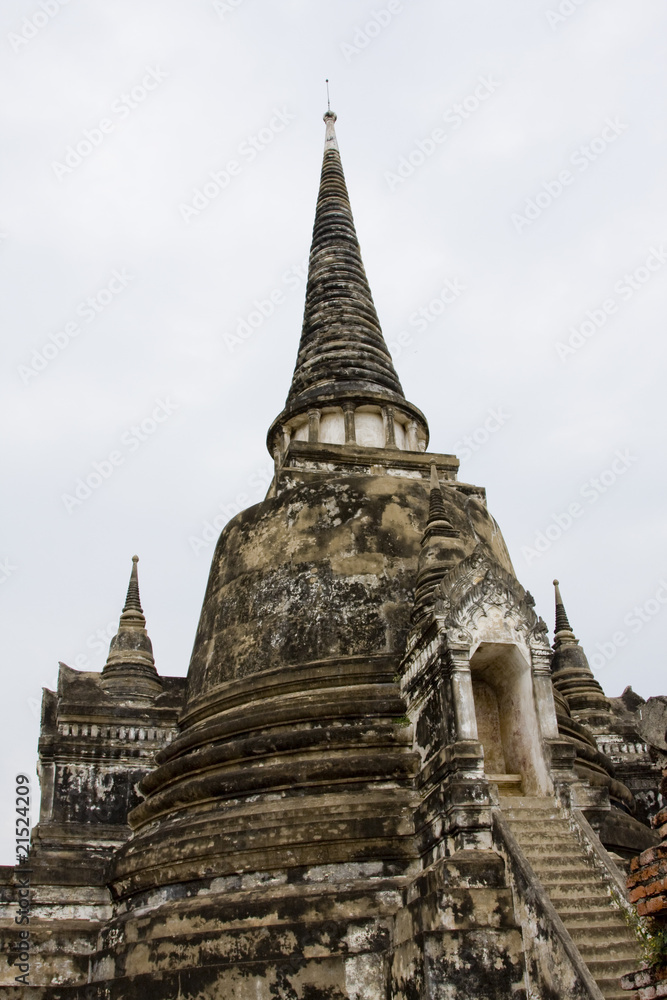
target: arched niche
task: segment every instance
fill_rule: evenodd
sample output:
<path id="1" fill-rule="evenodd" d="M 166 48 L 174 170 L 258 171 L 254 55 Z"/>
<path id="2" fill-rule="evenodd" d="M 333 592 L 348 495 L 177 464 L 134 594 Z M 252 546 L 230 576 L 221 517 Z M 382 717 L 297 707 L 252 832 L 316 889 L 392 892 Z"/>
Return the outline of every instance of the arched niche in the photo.
<path id="1" fill-rule="evenodd" d="M 542 734 L 535 706 L 531 660 L 529 651 L 523 644 L 482 640 L 476 647 L 470 659 L 473 693 L 479 738 L 485 750 L 485 770 L 488 776 L 520 774 L 522 793 L 528 795 L 543 795 L 551 793 L 551 784 L 544 756 Z"/>

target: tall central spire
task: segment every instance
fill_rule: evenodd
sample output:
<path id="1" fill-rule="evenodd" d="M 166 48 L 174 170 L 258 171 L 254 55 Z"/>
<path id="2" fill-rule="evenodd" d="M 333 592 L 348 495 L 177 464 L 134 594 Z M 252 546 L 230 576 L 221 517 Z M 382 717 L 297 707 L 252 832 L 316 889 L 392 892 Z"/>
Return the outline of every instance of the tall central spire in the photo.
<path id="1" fill-rule="evenodd" d="M 406 400 L 382 332 L 362 260 L 343 171 L 335 129 L 336 114 L 328 109 L 324 116 L 326 128 L 323 161 L 310 256 L 303 323 L 296 365 L 284 410 L 274 423 L 269 433 L 269 447 L 278 424 L 283 425 L 311 409 L 354 403 L 365 406 L 376 404 L 399 407 L 406 420 L 416 419 L 421 427 L 421 441 L 428 435 L 424 415 Z"/>
<path id="2" fill-rule="evenodd" d="M 404 399 L 403 391 L 384 340 L 361 257 L 335 131 L 336 114 L 328 110 L 324 116 L 326 131 L 322 172 L 313 233 L 301 342 L 287 404 L 291 408 L 300 403 L 327 400 L 345 390 L 364 388 Z"/>

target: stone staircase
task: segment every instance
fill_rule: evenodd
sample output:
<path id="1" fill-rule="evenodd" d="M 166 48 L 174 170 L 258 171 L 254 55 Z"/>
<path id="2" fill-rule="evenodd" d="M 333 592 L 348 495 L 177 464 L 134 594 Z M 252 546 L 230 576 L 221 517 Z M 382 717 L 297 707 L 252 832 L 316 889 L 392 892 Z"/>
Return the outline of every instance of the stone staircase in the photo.
<path id="1" fill-rule="evenodd" d="M 642 964 L 639 946 L 620 909 L 610 896 L 610 889 L 617 889 L 593 861 L 554 799 L 510 796 L 501 798 L 502 813 L 520 847 L 552 903 L 601 992 L 607 1000 L 621 1000 L 628 995 L 620 988 L 619 977 L 637 969 Z"/>

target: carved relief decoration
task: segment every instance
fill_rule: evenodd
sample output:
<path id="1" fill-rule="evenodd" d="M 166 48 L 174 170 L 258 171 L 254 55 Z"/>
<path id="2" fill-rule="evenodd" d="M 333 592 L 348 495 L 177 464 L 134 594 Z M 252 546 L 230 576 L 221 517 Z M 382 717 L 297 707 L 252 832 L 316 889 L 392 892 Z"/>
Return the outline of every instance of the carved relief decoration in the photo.
<path id="1" fill-rule="evenodd" d="M 544 621 L 534 613 L 534 600 L 513 575 L 504 570 L 479 544 L 469 556 L 446 574 L 435 590 L 434 614 L 443 624 L 454 641 L 459 641 L 456 637 L 458 633 L 474 635 L 485 631 L 483 619 L 489 617 L 493 609 L 495 619 L 500 615 L 507 624 L 529 647 L 541 647 L 549 651 L 548 629 Z"/>

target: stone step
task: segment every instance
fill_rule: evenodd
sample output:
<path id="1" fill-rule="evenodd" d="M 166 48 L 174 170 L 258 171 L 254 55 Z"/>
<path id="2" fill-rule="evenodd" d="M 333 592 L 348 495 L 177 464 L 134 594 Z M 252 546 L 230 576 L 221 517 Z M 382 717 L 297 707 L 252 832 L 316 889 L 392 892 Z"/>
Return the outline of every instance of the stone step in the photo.
<path id="1" fill-rule="evenodd" d="M 614 957 L 609 957 L 603 960 L 598 959 L 592 960 L 586 963 L 591 974 L 597 982 L 603 981 L 613 983 L 615 980 L 618 986 L 618 979 L 640 967 L 640 959 L 638 955 L 632 959 L 617 959 Z"/>
<path id="2" fill-rule="evenodd" d="M 532 866 L 539 879 L 543 882 L 556 880 L 567 881 L 577 881 L 583 879 L 588 879 L 596 877 L 596 873 L 594 869 L 582 863 L 570 863 L 559 866 L 555 864 L 546 864 L 537 860 L 532 863 Z"/>
<path id="3" fill-rule="evenodd" d="M 556 811 L 542 812 L 529 809 L 514 809 L 510 807 L 502 807 L 502 814 L 510 823 L 524 824 L 533 827 L 538 824 L 542 824 L 545 828 L 550 822 L 555 822 L 563 818 L 561 813 Z"/>
<path id="4" fill-rule="evenodd" d="M 561 915 L 561 905 L 568 911 L 578 910 L 582 912 L 594 912 L 594 919 L 597 918 L 597 911 L 604 911 L 609 909 L 611 905 L 611 901 L 609 895 L 584 895 L 572 896 L 571 894 L 565 893 L 561 896 L 556 893 L 549 892 L 548 894 L 557 911 Z"/>
<path id="5" fill-rule="evenodd" d="M 517 841 L 531 846 L 548 845 L 550 844 L 559 850 L 567 848 L 576 850 L 580 852 L 586 853 L 581 844 L 573 836 L 572 831 L 556 831 L 552 832 L 541 830 L 537 827 L 529 829 L 522 829 L 512 824 L 511 829 Z"/>
<path id="6" fill-rule="evenodd" d="M 500 797 L 503 798 L 507 797 L 518 798 L 522 798 L 522 779 L 520 774 L 487 774 L 487 778 L 489 782 L 497 785 Z"/>
<path id="7" fill-rule="evenodd" d="M 505 797 L 500 795 L 500 804 L 503 809 L 507 806 L 513 809 L 529 809 L 535 811 L 546 811 L 551 810 L 557 812 L 558 806 L 555 797 L 528 796 L 514 797 Z"/>
<path id="8" fill-rule="evenodd" d="M 551 846 L 556 851 L 569 847 L 582 851 L 581 846 L 577 843 L 572 841 L 570 832 L 563 832 L 559 834 L 555 832 L 546 832 L 537 828 L 534 830 L 523 830 L 513 827 L 512 829 L 515 837 L 519 843 L 532 847 L 536 846 L 541 847 Z"/>
<path id="9" fill-rule="evenodd" d="M 592 935 L 600 931 L 611 935 L 618 934 L 622 937 L 628 933 L 633 941 L 634 935 L 619 912 L 608 905 L 602 908 L 598 907 L 588 910 L 584 907 L 581 909 L 570 906 L 570 900 L 559 900 L 554 904 L 559 916 L 567 928 L 571 926 L 573 935 L 583 931 L 589 931 Z"/>
<path id="10" fill-rule="evenodd" d="M 512 832 L 519 843 L 533 847 L 538 846 L 542 847 L 551 846 L 557 851 L 565 848 L 575 849 L 583 853 L 583 849 L 579 843 L 573 840 L 570 833 L 563 832 L 559 834 L 546 832 L 537 828 L 534 830 L 523 830 L 512 825 Z"/>
<path id="11" fill-rule="evenodd" d="M 571 827 L 569 822 L 563 815 L 559 814 L 547 817 L 543 814 L 535 813 L 528 811 L 524 814 L 511 816 L 512 810 L 506 810 L 509 814 L 509 821 L 518 826 L 548 834 L 553 831 L 558 831 L 567 834 L 571 834 Z"/>
<path id="12" fill-rule="evenodd" d="M 560 870 L 554 867 L 549 867 L 539 877 L 542 884 L 546 887 L 578 888 L 584 885 L 589 888 L 594 887 L 608 895 L 606 891 L 607 887 L 605 882 L 599 877 L 598 873 L 589 869 L 586 869 L 573 875 L 569 874 L 564 870 Z"/>
<path id="13" fill-rule="evenodd" d="M 638 951 L 635 942 L 630 940 L 619 942 L 612 941 L 608 942 L 599 941 L 593 944 L 578 937 L 572 937 L 587 966 L 596 961 L 605 962 L 610 960 L 621 961 L 632 964 L 638 956 Z"/>
<path id="14" fill-rule="evenodd" d="M 556 824 L 563 821 L 554 819 L 546 826 L 540 823 L 520 823 L 510 820 L 515 837 L 526 837 L 530 840 L 540 837 L 544 840 L 563 840 L 572 841 L 572 832 L 567 824 L 556 826 Z"/>
<path id="15" fill-rule="evenodd" d="M 551 829 L 557 829 L 570 830 L 569 822 L 559 813 L 546 815 L 547 814 L 537 813 L 531 810 L 521 811 L 515 811 L 508 809 L 503 811 L 503 814 L 510 823 L 519 827 L 523 827 L 535 830 L 540 830 L 545 834 Z"/>
<path id="16" fill-rule="evenodd" d="M 576 854 L 543 854 L 535 853 L 530 859 L 531 864 L 537 871 L 537 867 L 545 872 L 554 867 L 558 872 L 565 868 L 575 868 L 588 871 L 598 871 L 590 858 L 581 856 Z M 525 851 L 523 853 L 528 857 Z"/>
<path id="17" fill-rule="evenodd" d="M 618 981 L 614 978 L 597 979 L 596 982 L 606 1000 L 627 1000 L 632 995 L 627 992 L 622 990 Z"/>
<path id="18" fill-rule="evenodd" d="M 566 844 L 578 847 L 581 851 L 579 844 L 572 844 L 572 836 L 569 830 L 542 830 L 537 826 L 532 830 L 522 830 L 514 825 L 511 830 L 520 844 L 552 844 L 558 847 L 565 847 Z"/>
<path id="19" fill-rule="evenodd" d="M 543 851 L 536 847 L 522 849 L 532 864 L 538 864 L 549 867 L 554 866 L 558 866 L 566 862 L 568 865 L 579 864 L 584 865 L 594 870 L 597 870 L 592 860 L 588 855 L 582 854 L 573 850 L 566 852 Z"/>
<path id="20" fill-rule="evenodd" d="M 578 903 L 581 907 L 582 911 L 593 911 L 594 915 L 593 919 L 597 920 L 599 914 L 609 908 L 610 904 L 609 898 L 601 895 L 583 894 L 576 896 L 566 894 L 560 895 L 557 892 L 549 891 L 548 894 L 557 912 L 562 919 L 560 908 L 563 904 L 569 910 L 575 909 Z"/>
<path id="21" fill-rule="evenodd" d="M 574 854 L 568 854 L 564 853 L 558 857 L 552 854 L 544 855 L 537 852 L 523 852 L 533 869 L 542 871 L 545 877 L 553 877 L 558 873 L 567 870 L 576 870 L 577 876 L 581 875 L 590 878 L 602 879 L 598 869 L 586 859 Z"/>
<path id="22" fill-rule="evenodd" d="M 536 851 L 540 853 L 550 853 L 554 855 L 559 855 L 563 853 L 583 853 L 581 846 L 572 840 L 570 836 L 563 836 L 559 837 L 535 833 L 535 834 L 523 832 L 512 826 L 511 828 L 515 838 L 524 851 Z"/>
<path id="23" fill-rule="evenodd" d="M 572 910 L 559 906 L 558 909 L 559 915 L 566 926 L 580 927 L 596 925 L 601 925 L 611 930 L 617 927 L 627 929 L 627 925 L 621 911 L 607 907 L 601 910 Z"/>
<path id="24" fill-rule="evenodd" d="M 581 942 L 582 946 L 589 946 L 596 949 L 602 943 L 607 950 L 628 946 L 633 949 L 633 955 L 637 945 L 634 935 L 624 926 L 595 925 L 591 926 L 576 925 L 563 921 L 572 938 L 577 942 Z"/>
<path id="25" fill-rule="evenodd" d="M 556 888 L 550 888 L 546 891 L 561 919 L 565 923 L 561 910 L 567 913 L 576 912 L 577 905 L 581 906 L 581 912 L 592 914 L 591 919 L 597 921 L 602 914 L 610 910 L 611 902 L 608 896 L 582 892 L 579 896 L 568 893 L 560 894 Z"/>
<path id="26" fill-rule="evenodd" d="M 544 886 L 545 891 L 558 911 L 559 915 L 563 913 L 572 913 L 589 914 L 592 920 L 597 920 L 600 913 L 613 913 L 618 916 L 619 912 L 614 906 L 611 897 L 601 890 L 604 888 L 597 883 L 591 886 L 568 885 L 564 889 L 561 885 Z"/>
<path id="27" fill-rule="evenodd" d="M 513 819 L 529 822 L 542 822 L 546 824 L 557 819 L 561 820 L 566 817 L 559 807 L 555 805 L 544 808 L 529 806 L 524 805 L 525 800 L 514 797 L 505 801 L 501 806 L 504 814 Z"/>
<path id="28" fill-rule="evenodd" d="M 511 824 L 512 829 L 516 837 L 517 831 L 526 830 L 539 830 L 544 834 L 547 832 L 550 824 L 561 820 L 562 816 L 558 815 L 550 816 L 536 816 L 530 812 L 523 815 L 513 816 L 509 810 L 503 810 L 503 815 L 507 822 Z"/>
<path id="29" fill-rule="evenodd" d="M 585 856 L 573 850 L 569 851 L 564 850 L 556 853 L 552 847 L 548 847 L 543 850 L 537 847 L 528 848 L 520 844 L 524 853 L 531 864 L 543 864 L 550 867 L 558 867 L 558 863 L 567 865 L 582 864 L 589 864 L 589 859 Z M 597 870 L 592 864 L 591 870 Z"/>
<path id="30" fill-rule="evenodd" d="M 606 900 L 605 906 L 611 905 L 611 898 L 606 892 L 606 885 L 594 876 L 571 879 L 555 875 L 540 880 L 549 895 L 555 894 L 556 898 L 578 897 L 584 895 L 600 896 Z"/>
<path id="31" fill-rule="evenodd" d="M 548 823 L 555 819 L 562 819 L 563 815 L 557 806 L 550 806 L 545 809 L 534 809 L 523 805 L 521 799 L 513 798 L 512 799 L 500 800 L 500 807 L 503 812 L 503 816 L 510 820 L 517 820 L 523 823 Z"/>
<path id="32" fill-rule="evenodd" d="M 600 881 L 603 877 L 597 868 L 585 857 L 572 853 L 563 852 L 559 855 L 551 854 L 543 854 L 536 850 L 532 851 L 524 850 L 524 854 L 532 867 L 552 876 L 556 873 L 568 869 L 576 869 L 578 873 L 585 874 L 588 878 L 595 877 Z"/>
<path id="33" fill-rule="evenodd" d="M 534 846 L 522 848 L 529 861 L 533 864 L 548 868 L 557 868 L 561 866 L 570 867 L 580 867 L 592 872 L 599 872 L 592 859 L 585 854 L 574 851 L 556 851 L 552 848 L 547 851 Z"/>

